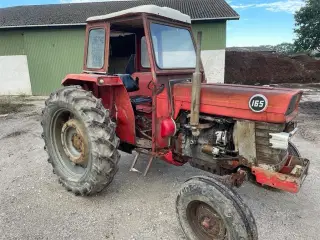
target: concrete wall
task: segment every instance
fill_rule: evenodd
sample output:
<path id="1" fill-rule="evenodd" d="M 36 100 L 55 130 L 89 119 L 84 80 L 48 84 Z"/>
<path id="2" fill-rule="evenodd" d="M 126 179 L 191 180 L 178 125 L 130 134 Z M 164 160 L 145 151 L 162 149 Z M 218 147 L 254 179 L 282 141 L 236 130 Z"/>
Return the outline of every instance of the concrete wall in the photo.
<path id="1" fill-rule="evenodd" d="M 32 93 L 31 89 L 31 85 L 28 67 L 27 56 L 25 55 L 18 55 L 16 56 L 0 56 L 0 95 L 20 95 L 22 94 L 27 95 L 31 95 Z"/>
<path id="2" fill-rule="evenodd" d="M 226 21 L 220 21 L 222 22 L 200 23 L 194 23 L 192 27 L 193 27 L 193 31 L 196 36 L 197 31 L 202 31 L 203 35 L 202 44 L 202 52 L 201 56 L 208 84 L 209 83 L 224 83 L 225 73 L 225 59 L 226 37 Z"/>
<path id="3" fill-rule="evenodd" d="M 222 50 L 204 50 L 201 55 L 202 61 L 204 67 L 205 73 L 207 80 L 208 83 L 224 83 L 225 75 L 225 53 L 226 55 L 225 49 L 220 49 Z"/>

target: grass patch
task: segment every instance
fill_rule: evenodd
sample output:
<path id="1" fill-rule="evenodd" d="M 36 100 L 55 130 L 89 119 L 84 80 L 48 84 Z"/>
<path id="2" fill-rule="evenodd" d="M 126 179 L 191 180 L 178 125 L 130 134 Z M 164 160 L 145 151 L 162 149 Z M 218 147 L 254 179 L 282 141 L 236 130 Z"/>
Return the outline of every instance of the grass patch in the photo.
<path id="1" fill-rule="evenodd" d="M 5 98 L 0 98 L 0 114 L 4 114 L 15 113 L 23 111 L 25 107 L 32 106 L 34 105 L 32 104 L 28 104 L 21 102 L 17 102 L 12 99 L 13 98 L 7 97 Z"/>

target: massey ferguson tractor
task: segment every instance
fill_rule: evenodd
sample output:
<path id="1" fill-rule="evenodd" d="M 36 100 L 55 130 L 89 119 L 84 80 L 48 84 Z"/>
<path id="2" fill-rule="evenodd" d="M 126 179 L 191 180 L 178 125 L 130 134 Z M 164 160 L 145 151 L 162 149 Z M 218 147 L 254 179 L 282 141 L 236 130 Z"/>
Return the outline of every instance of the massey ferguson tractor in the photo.
<path id="1" fill-rule="evenodd" d="M 252 240 L 259 239 L 254 219 L 250 211 L 232 187 L 239 187 L 245 180 L 250 179 L 263 186 L 268 186 L 294 193 L 298 192 L 307 174 L 310 160 L 302 158 L 290 140 L 297 130 L 295 120 L 303 91 L 277 88 L 220 84 L 209 84 L 204 72 L 200 57 L 201 45 L 201 31 L 197 36 L 197 42 L 193 37 L 190 17 L 170 8 L 146 5 L 102 16 L 91 17 L 87 21 L 83 72 L 79 74 L 68 74 L 62 82 L 63 88 L 56 91 L 46 100 L 42 118 L 43 136 L 50 163 L 61 184 L 68 190 L 77 195 L 92 195 L 100 192 L 111 183 L 118 169 L 120 150 L 129 153 L 136 152 L 130 171 L 138 171 L 135 165 L 141 154 L 147 155 L 149 160 L 144 172 L 146 176 L 154 157 L 176 166 L 181 166 L 187 163 L 194 167 L 209 172 L 211 176 L 200 176 L 194 177 L 185 182 L 176 200 L 176 210 L 179 222 L 187 238 L 191 240 L 226 239 L 239 240 Z"/>

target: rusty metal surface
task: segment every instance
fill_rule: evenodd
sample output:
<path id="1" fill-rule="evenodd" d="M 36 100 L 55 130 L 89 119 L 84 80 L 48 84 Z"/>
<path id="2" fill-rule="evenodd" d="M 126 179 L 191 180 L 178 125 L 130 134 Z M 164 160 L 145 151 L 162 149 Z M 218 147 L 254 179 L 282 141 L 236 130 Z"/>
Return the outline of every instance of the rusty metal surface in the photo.
<path id="1" fill-rule="evenodd" d="M 78 120 L 74 119 L 71 119 L 65 123 L 62 128 L 61 134 L 62 146 L 65 152 L 65 153 L 68 157 L 74 164 L 78 164 L 82 165 L 87 163 L 88 159 L 88 141 L 86 138 L 85 132 L 82 125 Z"/>
<path id="2" fill-rule="evenodd" d="M 243 169 L 239 168 L 236 173 L 233 173 L 229 175 L 222 176 L 221 179 L 225 184 L 231 187 L 233 187 L 234 186 L 239 188 L 244 182 L 246 180 L 247 176 L 247 171 Z"/>
<path id="3" fill-rule="evenodd" d="M 278 133 L 283 131 L 285 127 L 285 124 L 276 124 L 261 122 L 256 122 L 255 125 L 255 133 L 256 153 L 257 163 L 260 164 L 274 165 L 276 171 L 278 171 L 282 168 L 285 163 L 287 156 L 287 151 L 278 149 L 271 148 L 269 140 L 270 138 L 270 133 Z"/>
<path id="4" fill-rule="evenodd" d="M 145 114 L 136 112 L 135 115 L 136 129 L 136 133 L 137 137 L 141 138 L 145 138 L 149 140 L 152 140 L 152 119 Z"/>
<path id="5" fill-rule="evenodd" d="M 202 152 L 207 153 L 205 154 L 213 155 L 213 146 L 211 145 L 206 145 L 202 146 Z"/>
<path id="6" fill-rule="evenodd" d="M 194 201 L 188 206 L 187 211 L 187 218 L 190 225 L 197 237 L 197 239 L 206 240 L 222 240 L 227 238 L 227 230 L 223 220 L 219 214 L 211 207 L 204 202 L 200 202 Z"/>
<path id="7" fill-rule="evenodd" d="M 272 171 L 261 167 L 252 167 L 252 172 L 256 177 L 256 181 L 261 184 L 266 185 L 286 191 L 296 193 L 300 190 L 301 186 L 305 179 L 308 174 L 308 170 L 311 162 L 307 159 L 295 157 L 293 155 L 292 159 L 289 159 L 285 167 L 279 172 Z M 298 171 L 294 170 L 298 168 Z"/>
<path id="8" fill-rule="evenodd" d="M 255 122 L 251 121 L 239 120 L 235 123 L 233 137 L 235 148 L 235 150 L 239 152 L 239 155 L 245 159 L 248 163 L 249 165 L 254 164 L 257 162 L 256 150 L 255 129 Z"/>
<path id="9" fill-rule="evenodd" d="M 136 138 L 136 146 L 140 148 L 151 149 L 152 147 L 152 141 L 147 139 L 141 138 Z"/>
<path id="10" fill-rule="evenodd" d="M 199 135 L 199 130 L 197 129 L 199 122 L 200 105 L 201 85 L 201 81 L 202 73 L 200 72 L 201 58 L 201 50 L 202 32 L 198 32 L 197 35 L 196 59 L 196 64 L 195 73 L 193 74 L 192 83 L 191 103 L 191 107 L 190 124 L 192 127 L 192 133 L 195 137 Z"/>

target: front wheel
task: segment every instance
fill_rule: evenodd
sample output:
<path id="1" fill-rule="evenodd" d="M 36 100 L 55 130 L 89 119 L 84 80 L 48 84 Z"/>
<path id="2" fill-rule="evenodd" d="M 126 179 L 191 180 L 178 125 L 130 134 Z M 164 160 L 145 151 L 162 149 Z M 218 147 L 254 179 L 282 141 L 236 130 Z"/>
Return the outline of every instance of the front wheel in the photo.
<path id="1" fill-rule="evenodd" d="M 300 158 L 301 158 L 301 154 L 300 153 L 296 146 L 291 142 L 290 141 L 288 145 L 288 149 L 289 155 L 290 155 Z"/>
<path id="2" fill-rule="evenodd" d="M 117 150 L 119 140 L 115 134 L 115 123 L 110 120 L 109 111 L 104 108 L 100 100 L 94 97 L 91 92 L 86 91 L 78 86 L 68 86 L 54 92 L 50 96 L 46 101 L 41 124 L 43 128 L 43 132 L 42 136 L 45 142 L 45 149 L 49 156 L 48 162 L 52 165 L 54 173 L 58 175 L 60 183 L 68 190 L 78 195 L 91 195 L 102 191 L 112 180 L 118 168 L 117 166 L 120 156 Z"/>
<path id="3" fill-rule="evenodd" d="M 243 202 L 239 195 L 234 191 L 217 179 L 209 177 L 195 177 L 188 180 L 183 186 L 176 200 L 176 211 L 182 229 L 189 240 L 242 240 L 254 240 L 258 239 L 258 234 L 254 218 L 251 212 Z"/>

